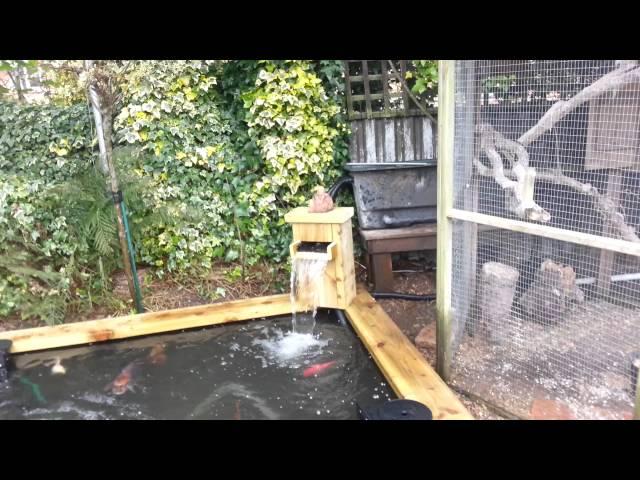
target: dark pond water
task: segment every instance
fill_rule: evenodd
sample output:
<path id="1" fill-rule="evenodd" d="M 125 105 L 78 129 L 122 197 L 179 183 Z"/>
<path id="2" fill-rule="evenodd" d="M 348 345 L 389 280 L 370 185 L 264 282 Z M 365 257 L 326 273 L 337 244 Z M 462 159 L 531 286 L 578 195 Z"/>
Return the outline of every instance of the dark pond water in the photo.
<path id="1" fill-rule="evenodd" d="M 332 311 L 318 311 L 314 336 L 291 333 L 291 317 L 271 318 L 90 346 L 19 355 L 14 356 L 15 367 L 6 385 L 0 387 L 0 419 L 354 419 L 358 419 L 356 403 L 364 407 L 374 406 L 396 397 L 364 347 L 349 325 L 341 325 Z M 52 374 L 52 367 L 58 357 L 66 374 Z"/>

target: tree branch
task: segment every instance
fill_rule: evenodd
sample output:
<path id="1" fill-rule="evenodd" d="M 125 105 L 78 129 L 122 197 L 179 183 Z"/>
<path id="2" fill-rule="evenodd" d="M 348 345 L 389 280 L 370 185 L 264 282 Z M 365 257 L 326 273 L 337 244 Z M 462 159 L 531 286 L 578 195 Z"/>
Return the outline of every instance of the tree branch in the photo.
<path id="1" fill-rule="evenodd" d="M 561 170 L 556 169 L 552 170 L 545 170 L 536 172 L 536 179 L 542 181 L 566 186 L 571 188 L 579 193 L 593 197 L 594 206 L 603 217 L 609 220 L 621 239 L 633 242 L 640 242 L 640 237 L 637 236 L 634 228 L 626 223 L 623 215 L 619 210 L 619 206 L 606 195 L 601 194 L 597 189 L 590 184 L 586 184 L 567 176 Z M 474 164 L 479 175 L 487 177 L 495 177 L 495 173 L 480 161 L 478 157 L 474 156 Z M 514 178 L 516 175 L 512 170 L 503 171 L 503 176 L 510 182 L 517 183 L 508 179 L 508 177 Z"/>
<path id="2" fill-rule="evenodd" d="M 520 217 L 529 220 L 547 222 L 551 217 L 547 211 L 535 203 L 533 198 L 535 175 L 535 170 L 529 167 L 529 158 L 527 150 L 517 143 L 505 138 L 489 124 L 478 124 L 477 130 L 480 136 L 480 148 L 489 159 L 492 165 L 491 170 L 484 166 L 477 157 L 473 158 L 478 170 L 493 177 L 500 186 L 504 189 L 506 202 L 508 209 Z M 504 170 L 504 165 L 500 152 L 501 150 L 512 166 L 511 174 L 517 179 L 513 181 L 506 177 Z"/>
<path id="3" fill-rule="evenodd" d="M 437 124 L 437 121 L 426 109 L 417 99 L 411 91 L 406 82 L 397 71 L 391 60 L 387 60 L 388 63 L 394 75 L 398 80 L 407 93 L 416 104 L 423 114 L 433 122 Z M 387 88 L 386 84 L 383 88 Z"/>
<path id="4" fill-rule="evenodd" d="M 553 104 L 550 108 L 537 123 L 521 136 L 517 141 L 523 146 L 527 146 L 536 140 L 543 134 L 555 126 L 555 124 L 576 108 L 586 102 L 598 97 L 608 91 L 620 88 L 629 83 L 636 81 L 640 79 L 640 69 L 636 63 L 622 63 L 620 67 L 613 71 L 605 75 L 584 89 L 568 100 L 561 100 Z"/>

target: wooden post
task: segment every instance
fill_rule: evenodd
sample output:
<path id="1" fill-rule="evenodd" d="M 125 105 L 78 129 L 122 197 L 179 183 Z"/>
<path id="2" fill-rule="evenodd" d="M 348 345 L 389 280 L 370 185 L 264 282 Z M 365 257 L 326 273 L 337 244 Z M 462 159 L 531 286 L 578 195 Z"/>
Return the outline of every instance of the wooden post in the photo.
<path id="1" fill-rule="evenodd" d="M 464 210 L 476 212 L 478 207 L 478 199 L 477 176 L 474 178 L 474 168 L 472 160 L 479 147 L 479 140 L 475 132 L 475 127 L 479 122 L 479 113 L 476 83 L 476 68 L 475 61 L 464 61 L 463 68 L 459 68 L 456 72 L 456 81 L 462 82 L 459 90 L 461 95 L 460 101 L 464 101 L 464 108 L 458 123 L 461 129 L 473 136 L 473 141 L 466 140 L 455 143 L 455 156 L 465 159 L 463 167 L 463 179 L 457 179 L 456 183 L 465 185 L 455 192 L 456 196 L 452 201 L 455 206 L 461 202 L 459 198 L 461 195 Z M 464 253 L 465 257 L 461 263 L 461 270 L 459 274 L 463 283 L 461 287 L 470 293 L 471 297 L 466 305 L 459 305 L 456 320 L 451 329 L 451 338 L 449 346 L 452 352 L 451 357 L 455 354 L 463 338 L 467 321 L 476 290 L 477 265 L 477 239 L 478 225 L 473 222 L 463 222 L 462 227 L 462 238 L 455 243 Z"/>
<path id="2" fill-rule="evenodd" d="M 634 417 L 635 420 L 640 420 L 640 374 L 637 374 L 636 379 L 636 394 L 635 398 Z M 634 367 L 637 373 L 640 369 L 640 364 L 634 364 Z"/>
<path id="3" fill-rule="evenodd" d="M 451 283 L 452 261 L 452 222 L 447 215 L 452 208 L 453 190 L 454 134 L 455 92 L 455 61 L 439 61 L 439 86 L 438 101 L 439 105 L 438 126 L 438 169 L 437 173 L 438 193 L 437 216 L 438 227 L 437 240 L 437 372 L 446 381 L 450 378 L 451 355 L 450 343 L 451 325 Z"/>
<path id="4" fill-rule="evenodd" d="M 479 304 L 481 315 L 482 329 L 486 339 L 493 343 L 501 343 L 504 339 L 501 334 L 511 317 L 511 309 L 520 272 L 514 268 L 498 262 L 487 262 L 482 266 Z"/>

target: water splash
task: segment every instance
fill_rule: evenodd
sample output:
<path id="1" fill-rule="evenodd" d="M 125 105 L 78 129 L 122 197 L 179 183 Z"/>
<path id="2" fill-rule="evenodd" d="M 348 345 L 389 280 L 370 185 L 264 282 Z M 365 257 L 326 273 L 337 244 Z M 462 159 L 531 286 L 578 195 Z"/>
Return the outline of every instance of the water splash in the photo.
<path id="1" fill-rule="evenodd" d="M 294 333 L 305 333 L 312 334 L 315 326 L 315 320 L 326 269 L 328 264 L 328 259 L 324 256 L 319 256 L 316 258 L 292 258 L 291 284 L 292 325 Z M 302 315 L 297 314 L 302 311 Z M 307 312 L 312 312 L 310 316 Z"/>

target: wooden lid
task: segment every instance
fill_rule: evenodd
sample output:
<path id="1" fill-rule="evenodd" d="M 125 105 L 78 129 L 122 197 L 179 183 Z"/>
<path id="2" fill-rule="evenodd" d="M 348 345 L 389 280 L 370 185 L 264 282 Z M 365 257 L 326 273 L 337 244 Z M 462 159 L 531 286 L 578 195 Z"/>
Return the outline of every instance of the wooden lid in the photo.
<path id="1" fill-rule="evenodd" d="M 308 213 L 308 206 L 296 208 L 287 213 L 284 218 L 287 223 L 305 223 L 328 224 L 341 224 L 352 218 L 354 214 L 354 207 L 337 207 L 328 212 L 322 213 Z"/>

